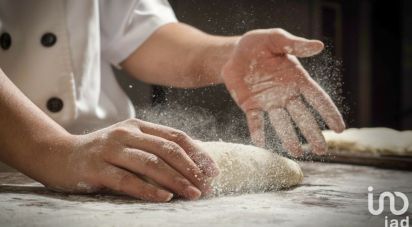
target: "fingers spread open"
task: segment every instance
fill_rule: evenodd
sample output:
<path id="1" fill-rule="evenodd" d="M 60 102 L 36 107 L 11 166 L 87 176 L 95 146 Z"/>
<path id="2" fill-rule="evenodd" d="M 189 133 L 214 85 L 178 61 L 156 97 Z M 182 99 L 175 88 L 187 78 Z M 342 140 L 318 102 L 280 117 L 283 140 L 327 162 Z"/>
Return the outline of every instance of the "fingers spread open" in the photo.
<path id="1" fill-rule="evenodd" d="M 277 134 L 280 138 L 282 142 L 283 147 L 288 151 L 297 156 L 301 155 L 302 151 L 301 152 L 300 144 L 294 129 L 290 118 L 288 114 L 284 109 L 280 108 L 276 108 L 268 111 L 268 114 L 271 122 Z"/>
<path id="2" fill-rule="evenodd" d="M 156 186 L 150 184 L 142 180 L 135 175 L 125 170 L 118 168 L 114 166 L 110 166 L 105 169 L 102 173 L 101 178 L 102 184 L 106 187 L 112 190 L 123 193 L 136 198 L 141 199 L 148 201 L 155 202 L 167 202 L 171 200 L 173 196 L 173 194 L 167 191 Z"/>
<path id="3" fill-rule="evenodd" d="M 265 141 L 264 120 L 264 112 L 259 110 L 250 110 L 246 112 L 247 121 L 250 134 L 253 144 L 260 147 L 264 147 L 265 145 Z"/>
<path id="4" fill-rule="evenodd" d="M 296 123 L 316 154 L 322 154 L 326 153 L 327 149 L 325 140 L 317 123 L 311 112 L 307 108 L 302 101 L 300 97 L 296 98 L 288 103 L 287 108 L 292 118 Z"/>
<path id="5" fill-rule="evenodd" d="M 134 173 L 142 175 L 147 177 L 153 180 L 160 185 L 165 187 L 182 196 L 189 199 L 195 199 L 200 198 L 201 192 L 185 178 L 156 155 L 152 154 L 136 149 L 129 148 L 125 148 L 122 152 L 118 152 L 111 157 L 108 161 L 112 164 L 128 170 Z"/>
<path id="6" fill-rule="evenodd" d="M 189 156 L 199 167 L 207 176 L 212 177 L 219 175 L 219 170 L 217 166 L 211 157 L 203 150 L 196 143 L 196 142 L 183 132 L 166 126 L 158 125 L 147 122 L 143 122 L 140 127 L 142 132 L 163 138 L 174 142 L 178 144 Z"/>
<path id="7" fill-rule="evenodd" d="M 307 84 L 300 86 L 300 90 L 303 95 L 308 103 L 317 110 L 322 117 L 330 128 L 336 132 L 342 132 L 345 128 L 345 124 L 343 120 L 342 116 L 330 97 L 312 78 L 309 78 Z"/>

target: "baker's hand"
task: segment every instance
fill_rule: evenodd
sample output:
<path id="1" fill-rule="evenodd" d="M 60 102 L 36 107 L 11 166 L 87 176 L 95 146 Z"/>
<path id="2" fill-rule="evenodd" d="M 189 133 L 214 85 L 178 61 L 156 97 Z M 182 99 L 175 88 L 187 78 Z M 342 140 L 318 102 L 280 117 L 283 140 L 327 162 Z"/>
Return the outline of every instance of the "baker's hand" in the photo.
<path id="1" fill-rule="evenodd" d="M 322 89 L 309 75 L 299 62 L 297 57 L 309 57 L 320 53 L 324 46 L 322 42 L 315 40 L 309 40 L 295 36 L 281 29 L 252 30 L 241 37 L 232 55 L 222 69 L 222 77 L 232 97 L 246 114 L 252 141 L 259 146 L 264 146 L 265 141 L 264 128 L 264 112 L 268 113 L 271 122 L 282 143 L 283 147 L 297 157 L 302 153 L 299 141 L 294 129 L 291 118 L 295 121 L 316 154 L 324 154 L 327 149 L 325 141 L 314 117 L 305 105 L 301 96 L 313 107 L 318 111 L 330 128 L 338 132 L 342 131 L 345 127 L 344 122 L 341 115 L 329 96 Z"/>
<path id="2" fill-rule="evenodd" d="M 149 201 L 162 202 L 169 201 L 174 193 L 188 199 L 198 199 L 202 193 L 210 190 L 208 182 L 209 178 L 217 175 L 218 171 L 212 159 L 198 147 L 194 141 L 183 132 L 164 126 L 154 124 L 135 119 L 130 119 L 107 128 L 85 135 L 73 136 L 73 145 L 69 147 L 67 152 L 61 151 L 57 154 L 48 158 L 46 165 L 50 166 L 49 175 L 42 183 L 53 189 L 72 192 L 94 192 L 104 188 Z"/>

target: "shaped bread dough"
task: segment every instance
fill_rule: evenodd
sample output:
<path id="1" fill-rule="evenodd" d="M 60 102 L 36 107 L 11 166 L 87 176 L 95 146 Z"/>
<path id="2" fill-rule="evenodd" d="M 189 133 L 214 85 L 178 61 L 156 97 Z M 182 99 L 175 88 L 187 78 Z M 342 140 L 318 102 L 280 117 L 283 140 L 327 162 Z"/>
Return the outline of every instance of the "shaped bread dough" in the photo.
<path id="1" fill-rule="evenodd" d="M 217 164 L 220 170 L 220 174 L 212 181 L 213 195 L 215 196 L 223 194 L 228 194 L 246 192 L 257 192 L 287 188 L 299 184 L 303 179 L 303 174 L 299 166 L 296 162 L 264 149 L 249 145 L 221 142 L 199 142 L 200 146 L 209 153 L 212 158 Z"/>
<path id="2" fill-rule="evenodd" d="M 333 150 L 355 152 L 366 152 L 375 154 L 392 155 L 405 155 L 412 156 L 412 131 L 399 131 L 387 128 L 350 128 L 339 134 L 329 130 L 323 131 L 326 140 L 329 148 Z"/>

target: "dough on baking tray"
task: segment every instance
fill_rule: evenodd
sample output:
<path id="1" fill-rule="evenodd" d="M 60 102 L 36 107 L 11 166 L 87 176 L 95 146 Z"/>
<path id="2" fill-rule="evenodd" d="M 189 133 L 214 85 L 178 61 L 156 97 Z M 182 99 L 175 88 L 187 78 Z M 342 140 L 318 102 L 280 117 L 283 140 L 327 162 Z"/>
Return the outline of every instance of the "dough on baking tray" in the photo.
<path id="1" fill-rule="evenodd" d="M 269 151 L 255 146 L 222 142 L 199 142 L 201 147 L 210 154 L 217 164 L 220 170 L 220 175 L 212 181 L 213 195 L 227 194 L 245 192 L 256 192 L 281 189 L 286 188 L 299 184 L 303 179 L 303 174 L 298 164 L 291 160 Z"/>
<path id="2" fill-rule="evenodd" d="M 405 155 L 412 156 L 412 131 L 399 131 L 387 128 L 350 128 L 339 134 L 329 130 L 323 131 L 323 134 L 327 142 L 329 149 L 353 152 L 368 152 L 376 154 L 391 155 Z"/>

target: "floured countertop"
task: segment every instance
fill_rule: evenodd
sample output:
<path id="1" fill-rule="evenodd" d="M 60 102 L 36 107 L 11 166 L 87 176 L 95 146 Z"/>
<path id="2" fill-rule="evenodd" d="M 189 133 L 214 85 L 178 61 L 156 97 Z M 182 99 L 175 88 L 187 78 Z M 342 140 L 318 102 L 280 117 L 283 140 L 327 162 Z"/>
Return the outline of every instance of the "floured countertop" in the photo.
<path id="1" fill-rule="evenodd" d="M 412 203 L 412 172 L 379 169 L 349 165 L 316 163 L 301 163 L 305 176 L 303 184 L 289 191 L 271 192 L 256 194 L 236 195 L 196 201 L 175 201 L 163 204 L 146 203 L 126 197 L 107 195 L 72 195 L 52 192 L 18 173 L 0 173 L 0 226 L 175 226 L 257 226 L 384 226 L 384 217 L 395 218 L 399 219 L 407 215 L 412 218 L 411 206 L 405 215 L 398 217 L 392 216 L 387 206 L 382 216 L 374 216 L 369 213 L 367 207 L 367 186 L 373 186 L 375 195 L 383 191 L 399 191 L 405 193 Z"/>

